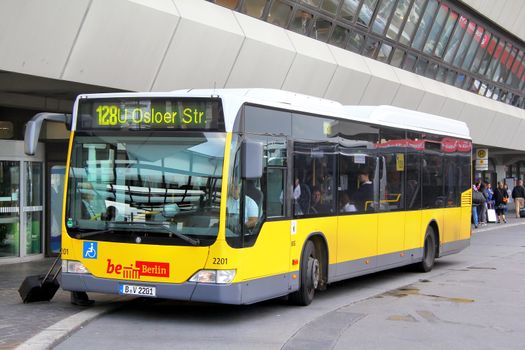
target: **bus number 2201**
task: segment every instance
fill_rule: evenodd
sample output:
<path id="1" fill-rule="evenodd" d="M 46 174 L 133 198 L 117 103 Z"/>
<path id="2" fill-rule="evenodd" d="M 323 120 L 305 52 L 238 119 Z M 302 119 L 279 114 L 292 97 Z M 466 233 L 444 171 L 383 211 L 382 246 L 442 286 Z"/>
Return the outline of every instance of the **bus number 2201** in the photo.
<path id="1" fill-rule="evenodd" d="M 226 265 L 228 263 L 228 259 L 226 258 L 213 258 L 213 264 L 216 265 Z"/>

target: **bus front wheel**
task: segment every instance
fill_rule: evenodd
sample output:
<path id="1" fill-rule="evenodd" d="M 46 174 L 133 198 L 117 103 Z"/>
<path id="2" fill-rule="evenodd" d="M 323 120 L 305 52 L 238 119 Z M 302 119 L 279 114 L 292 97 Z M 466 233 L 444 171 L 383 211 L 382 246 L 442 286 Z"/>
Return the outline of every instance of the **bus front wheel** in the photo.
<path id="1" fill-rule="evenodd" d="M 423 260 L 417 266 L 418 270 L 422 272 L 429 272 L 433 267 L 435 262 L 436 254 L 436 237 L 434 233 L 434 230 L 430 225 L 427 229 L 425 236 L 423 252 Z"/>
<path id="2" fill-rule="evenodd" d="M 309 240 L 306 244 L 301 258 L 300 271 L 300 286 L 299 290 L 291 294 L 290 295 L 290 299 L 295 305 L 307 306 L 312 302 L 315 294 L 315 290 L 319 285 L 321 272 L 320 267 L 319 257 L 317 257 L 315 246 L 313 242 Z"/>

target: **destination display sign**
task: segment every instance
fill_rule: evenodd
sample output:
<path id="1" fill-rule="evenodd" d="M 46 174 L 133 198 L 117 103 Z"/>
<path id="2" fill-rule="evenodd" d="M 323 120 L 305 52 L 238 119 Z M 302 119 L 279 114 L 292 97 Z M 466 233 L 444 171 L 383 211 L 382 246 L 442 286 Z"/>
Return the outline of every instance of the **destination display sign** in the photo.
<path id="1" fill-rule="evenodd" d="M 88 99 L 80 101 L 78 111 L 77 130 L 110 129 L 141 129 L 223 131 L 224 123 L 220 101 L 216 99 L 199 99 L 153 98 L 125 98 L 121 99 Z"/>

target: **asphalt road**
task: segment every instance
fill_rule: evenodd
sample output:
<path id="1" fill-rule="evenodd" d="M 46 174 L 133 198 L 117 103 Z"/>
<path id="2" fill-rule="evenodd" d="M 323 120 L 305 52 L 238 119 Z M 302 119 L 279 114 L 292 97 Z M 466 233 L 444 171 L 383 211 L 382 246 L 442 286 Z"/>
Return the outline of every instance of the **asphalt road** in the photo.
<path id="1" fill-rule="evenodd" d="M 143 299 L 126 303 L 118 310 L 94 320 L 65 339 L 56 349 L 241 349 L 463 349 L 525 349 L 525 230 L 525 225 L 492 225 L 489 229 L 475 231 L 470 247 L 459 254 L 439 259 L 433 271 L 425 274 L 412 272 L 405 268 L 388 271 L 333 284 L 324 292 L 318 293 L 313 303 L 307 307 L 290 306 L 283 298 L 248 306 L 237 306 L 183 303 L 159 300 Z"/>

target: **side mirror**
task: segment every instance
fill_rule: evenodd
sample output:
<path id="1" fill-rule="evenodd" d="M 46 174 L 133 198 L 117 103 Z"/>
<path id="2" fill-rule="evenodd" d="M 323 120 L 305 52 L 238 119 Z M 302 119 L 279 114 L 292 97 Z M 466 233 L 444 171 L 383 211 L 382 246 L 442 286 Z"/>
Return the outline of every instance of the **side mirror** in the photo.
<path id="1" fill-rule="evenodd" d="M 38 122 L 39 121 L 30 120 L 26 125 L 24 139 L 24 151 L 26 155 L 34 155 L 36 151 L 38 141 L 41 128 L 42 121 Z"/>
<path id="2" fill-rule="evenodd" d="M 66 130 L 71 131 L 72 125 L 72 114 L 66 114 L 65 116 L 65 120 Z"/>
<path id="3" fill-rule="evenodd" d="M 245 179 L 257 179 L 262 177 L 263 171 L 263 145 L 259 142 L 244 140 L 241 146 L 241 177 Z"/>
<path id="4" fill-rule="evenodd" d="M 33 155 L 35 154 L 42 125 L 45 120 L 60 122 L 66 123 L 68 116 L 64 114 L 46 113 L 37 113 L 26 125 L 24 139 L 24 148 L 25 154 L 29 155 Z"/>

